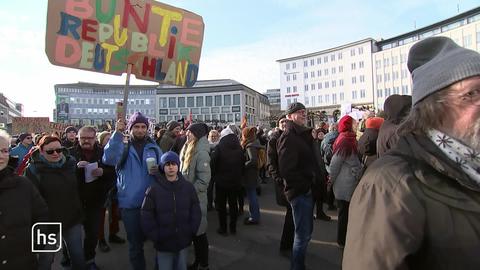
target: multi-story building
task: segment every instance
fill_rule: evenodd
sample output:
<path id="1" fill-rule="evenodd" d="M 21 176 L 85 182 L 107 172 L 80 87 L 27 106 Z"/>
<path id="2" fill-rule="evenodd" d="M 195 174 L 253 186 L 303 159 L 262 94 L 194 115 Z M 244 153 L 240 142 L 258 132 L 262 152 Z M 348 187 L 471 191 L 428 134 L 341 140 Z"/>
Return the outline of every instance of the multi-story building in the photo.
<path id="1" fill-rule="evenodd" d="M 141 112 L 158 123 L 182 119 L 188 120 L 192 115 L 192 120 L 203 121 L 210 124 L 227 123 L 233 123 L 240 124 L 245 116 L 249 125 L 267 125 L 270 113 L 270 109 L 267 97 L 244 85 L 232 80 L 213 80 L 209 81 L 199 81 L 191 88 L 183 88 L 167 85 L 130 85 L 129 90 L 129 96 L 127 108 L 127 118 L 136 111 Z M 54 121 L 76 125 L 89 125 L 99 126 L 116 122 L 116 103 L 123 100 L 123 91 L 124 85 L 106 85 L 80 82 L 73 84 L 55 84 L 56 105 Z"/>
<path id="2" fill-rule="evenodd" d="M 356 106 L 373 106 L 377 110 L 382 110 L 384 101 L 389 96 L 393 94 L 402 94 L 411 95 L 412 87 L 411 77 L 407 67 L 407 60 L 409 49 L 418 41 L 431 36 L 448 36 L 461 46 L 475 50 L 480 51 L 480 7 L 479 7 L 425 27 L 381 41 L 376 41 L 370 38 L 321 51 L 299 56 L 279 60 L 280 70 L 281 110 L 285 110 L 291 102 L 300 101 L 311 111 L 324 111 L 330 114 L 335 110 L 340 109 L 342 104 Z"/>
<path id="3" fill-rule="evenodd" d="M 269 101 L 270 105 L 270 115 L 274 116 L 278 116 L 280 114 L 281 110 L 281 93 L 279 88 L 275 89 L 267 89 L 267 90 L 265 94 L 267 97 Z"/>
<path id="4" fill-rule="evenodd" d="M 451 38 L 459 45 L 469 49 L 480 51 L 480 8 L 476 8 L 458 15 L 436 23 L 401 35 L 377 42 L 378 52 L 373 54 L 374 70 L 375 107 L 379 109 L 383 109 L 383 105 L 386 98 L 393 94 L 402 94 L 411 95 L 412 87 L 411 76 L 407 67 L 407 59 L 410 48 L 418 41 L 431 36 L 445 36 Z"/>
<path id="5" fill-rule="evenodd" d="M 309 54 L 278 60 L 280 64 L 280 75 L 281 109 L 284 110 L 293 102 L 302 102 L 306 107 L 312 111 L 326 111 L 330 113 L 339 108 L 341 103 L 349 103 L 353 105 L 373 105 L 372 58 L 372 54 L 376 49 L 373 39 L 366 39 L 329 49 Z"/>
<path id="6" fill-rule="evenodd" d="M 19 117 L 23 116 L 23 105 L 19 103 L 17 103 L 4 96 L 3 93 L 0 93 L 0 127 L 1 129 L 5 129 L 9 132 L 11 132 L 10 128 L 12 121 L 13 117 Z"/>
<path id="7" fill-rule="evenodd" d="M 116 103 L 123 101 L 123 93 L 124 85 L 106 85 L 80 82 L 72 84 L 55 84 L 56 106 L 54 117 L 54 122 L 67 123 L 75 125 L 88 125 L 101 126 L 108 123 L 113 124 L 116 120 Z M 150 118 L 155 118 L 156 112 L 155 96 L 156 90 L 155 85 L 131 85 L 129 88 L 129 96 L 126 114 L 128 118 L 133 112 L 138 111 Z"/>
<path id="8" fill-rule="evenodd" d="M 233 123 L 240 124 L 244 117 L 246 117 L 248 125 L 268 125 L 268 119 L 270 115 L 270 107 L 266 96 L 240 83 L 233 80 L 207 80 L 205 81 L 197 81 L 193 87 L 189 88 L 183 88 L 166 85 L 162 85 L 157 88 L 157 119 L 159 123 L 182 119 L 190 119 L 190 114 L 193 121 L 202 121 L 215 126 L 219 123 Z"/>

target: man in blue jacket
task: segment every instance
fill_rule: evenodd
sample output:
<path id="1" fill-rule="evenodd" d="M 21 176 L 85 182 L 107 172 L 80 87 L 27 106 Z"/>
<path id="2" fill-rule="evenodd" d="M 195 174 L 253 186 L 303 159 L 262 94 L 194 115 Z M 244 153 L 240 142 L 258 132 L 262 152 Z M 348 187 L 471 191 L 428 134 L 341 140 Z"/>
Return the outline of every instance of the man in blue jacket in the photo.
<path id="1" fill-rule="evenodd" d="M 10 154 L 13 158 L 13 156 L 18 157 L 18 161 L 16 165 L 17 167 L 21 164 L 24 157 L 30 150 L 33 147 L 32 136 L 30 133 L 24 133 L 19 136 L 19 144 L 10 151 Z"/>
<path id="2" fill-rule="evenodd" d="M 129 119 L 127 127 L 130 132 L 131 138 L 127 144 L 123 142 L 124 138 L 123 133 L 126 128 L 125 121 L 121 119 L 117 121 L 116 129 L 106 146 L 104 150 L 103 161 L 106 165 L 116 166 L 117 176 L 117 193 L 119 205 L 129 244 L 129 258 L 133 269 L 138 270 L 143 270 L 146 268 L 143 247 L 145 237 L 142 231 L 140 217 L 141 213 L 140 209 L 145 195 L 146 190 L 154 180 L 154 176 L 158 171 L 158 166 L 162 152 L 155 142 L 151 138 L 147 136 L 148 126 L 148 119 L 139 112 L 135 112 Z M 155 166 L 151 166 L 147 167 L 147 159 L 155 158 Z"/>

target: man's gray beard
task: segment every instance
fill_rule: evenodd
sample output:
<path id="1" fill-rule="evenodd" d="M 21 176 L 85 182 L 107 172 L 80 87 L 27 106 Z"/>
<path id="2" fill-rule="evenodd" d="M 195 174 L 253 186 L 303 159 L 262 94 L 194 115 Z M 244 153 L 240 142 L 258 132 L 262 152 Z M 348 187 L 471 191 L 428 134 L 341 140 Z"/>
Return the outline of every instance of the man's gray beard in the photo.
<path id="1" fill-rule="evenodd" d="M 473 126 L 463 131 L 458 131 L 454 132 L 457 133 L 455 137 L 456 137 L 461 141 L 467 146 L 478 152 L 480 152 L 480 120 L 476 120 L 476 121 Z"/>

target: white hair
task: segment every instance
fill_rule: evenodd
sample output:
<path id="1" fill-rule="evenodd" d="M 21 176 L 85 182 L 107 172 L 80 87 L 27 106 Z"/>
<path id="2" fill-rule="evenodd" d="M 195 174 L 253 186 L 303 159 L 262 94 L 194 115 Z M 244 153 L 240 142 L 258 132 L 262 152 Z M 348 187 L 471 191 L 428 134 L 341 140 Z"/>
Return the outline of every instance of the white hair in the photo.
<path id="1" fill-rule="evenodd" d="M 4 130 L 0 130 L 0 139 L 4 139 L 9 145 L 11 141 L 11 136 Z"/>

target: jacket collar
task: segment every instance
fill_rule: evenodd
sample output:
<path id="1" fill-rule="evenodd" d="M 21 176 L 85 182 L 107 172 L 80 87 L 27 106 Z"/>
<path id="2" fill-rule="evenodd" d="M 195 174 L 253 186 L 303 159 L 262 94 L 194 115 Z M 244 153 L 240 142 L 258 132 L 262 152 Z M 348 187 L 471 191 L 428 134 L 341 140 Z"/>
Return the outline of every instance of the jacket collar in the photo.
<path id="1" fill-rule="evenodd" d="M 311 132 L 311 128 L 304 126 L 299 125 L 295 123 L 292 121 L 288 121 L 286 124 L 286 130 L 289 130 L 291 133 L 292 131 L 298 134 L 300 134 L 306 132 Z"/>

